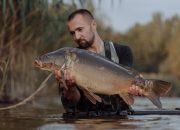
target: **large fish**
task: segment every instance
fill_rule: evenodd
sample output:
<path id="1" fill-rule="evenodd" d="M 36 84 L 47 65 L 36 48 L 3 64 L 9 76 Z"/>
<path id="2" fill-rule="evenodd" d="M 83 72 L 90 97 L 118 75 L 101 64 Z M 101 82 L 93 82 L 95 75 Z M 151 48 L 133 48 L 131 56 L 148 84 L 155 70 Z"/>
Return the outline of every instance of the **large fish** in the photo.
<path id="1" fill-rule="evenodd" d="M 144 90 L 143 95 L 150 99 L 154 105 L 155 105 L 159 108 L 162 108 L 162 105 L 160 101 L 160 96 L 164 95 L 169 91 L 171 87 L 170 83 L 165 81 L 153 79 L 146 79 L 142 78 L 141 74 L 131 68 L 122 66 L 111 61 L 104 57 L 92 52 L 80 49 L 74 48 L 61 48 L 61 49 L 51 52 L 36 58 L 34 62 L 35 67 L 46 70 L 51 71 L 54 69 L 63 70 L 64 66 L 70 68 L 73 76 L 75 77 L 75 81 L 78 87 L 83 91 L 85 95 L 92 103 L 96 104 L 97 101 L 100 102 L 103 100 L 97 94 L 111 95 L 118 94 L 128 105 L 132 105 L 134 103 L 134 99 L 132 95 L 128 92 L 129 88 L 133 84 L 138 86 Z"/>

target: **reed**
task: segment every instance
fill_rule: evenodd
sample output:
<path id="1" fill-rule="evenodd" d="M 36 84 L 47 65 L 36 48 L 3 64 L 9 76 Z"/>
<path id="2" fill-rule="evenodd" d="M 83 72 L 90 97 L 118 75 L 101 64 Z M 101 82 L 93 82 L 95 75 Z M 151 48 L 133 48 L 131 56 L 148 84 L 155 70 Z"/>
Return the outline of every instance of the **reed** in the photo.
<path id="1" fill-rule="evenodd" d="M 0 78 L 1 76 L 0 83 L 0 101 L 7 102 L 21 99 L 25 96 L 29 95 L 35 88 L 33 88 L 33 87 L 35 83 L 33 79 L 32 64 L 33 58 L 37 54 L 37 50 L 39 43 L 40 45 L 41 38 L 37 34 L 41 31 L 41 26 L 39 26 L 41 21 L 42 20 L 37 20 L 33 18 L 36 17 L 41 16 L 40 10 L 39 9 L 31 11 L 27 16 L 23 18 L 18 16 L 19 6 L 18 6 L 14 9 L 15 11 L 14 13 L 10 13 L 11 9 L 8 5 L 7 8 L 3 13 L 7 14 L 6 15 L 0 19 L 0 23 L 2 23 L 0 27 Z M 28 25 L 24 26 L 24 19 Z M 40 28 L 37 28 L 37 26 L 40 27 Z"/>

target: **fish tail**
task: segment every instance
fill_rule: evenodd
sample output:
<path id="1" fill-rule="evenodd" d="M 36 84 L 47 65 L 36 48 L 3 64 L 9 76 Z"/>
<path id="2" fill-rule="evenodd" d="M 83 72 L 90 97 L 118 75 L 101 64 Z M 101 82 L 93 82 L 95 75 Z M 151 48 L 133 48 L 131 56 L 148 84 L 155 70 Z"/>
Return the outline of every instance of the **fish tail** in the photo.
<path id="1" fill-rule="evenodd" d="M 145 85 L 148 90 L 147 89 L 147 93 L 145 93 L 145 96 L 151 100 L 154 105 L 155 105 L 160 109 L 162 109 L 162 105 L 160 99 L 161 96 L 166 94 L 171 88 L 171 83 L 165 81 L 152 79 L 146 79 L 145 81 Z"/>

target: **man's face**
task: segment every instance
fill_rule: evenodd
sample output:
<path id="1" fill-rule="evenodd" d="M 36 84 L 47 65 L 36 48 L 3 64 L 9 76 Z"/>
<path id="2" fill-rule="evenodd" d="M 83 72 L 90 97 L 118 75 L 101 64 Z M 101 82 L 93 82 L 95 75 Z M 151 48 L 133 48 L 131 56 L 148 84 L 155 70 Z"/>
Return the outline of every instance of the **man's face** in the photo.
<path id="1" fill-rule="evenodd" d="M 94 42 L 95 37 L 95 33 L 96 25 L 94 20 L 91 20 L 85 16 L 78 14 L 72 19 L 73 20 L 68 21 L 68 29 L 73 38 L 74 41 L 78 44 L 80 48 L 85 49 L 89 48 Z"/>

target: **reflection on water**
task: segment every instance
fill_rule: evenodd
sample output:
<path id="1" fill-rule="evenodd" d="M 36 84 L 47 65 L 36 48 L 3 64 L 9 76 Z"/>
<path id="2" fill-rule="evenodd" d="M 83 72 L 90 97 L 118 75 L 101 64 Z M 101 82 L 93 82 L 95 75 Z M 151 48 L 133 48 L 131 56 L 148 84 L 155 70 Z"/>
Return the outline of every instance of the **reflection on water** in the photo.
<path id="1" fill-rule="evenodd" d="M 106 129 L 110 130 L 123 129 L 131 129 L 135 130 L 146 129 L 151 129 L 166 130 L 164 129 L 178 130 L 180 126 L 179 122 L 180 122 L 179 116 L 159 115 L 128 116 L 128 119 L 119 119 L 115 118 L 115 119 L 111 118 L 107 119 L 106 118 L 100 119 L 63 119 L 62 116 L 63 109 L 62 109 L 59 98 L 47 99 L 43 98 L 43 99 L 36 101 L 31 104 L 27 104 L 18 108 L 6 111 L 0 111 L 0 130 L 12 130 L 10 129 L 17 130 L 33 129 L 36 130 L 91 130 L 102 130 Z M 147 109 L 155 109 L 154 105 L 148 100 L 143 98 L 137 98 L 135 103 L 133 106 L 134 109 L 142 110 Z M 177 98 L 163 98 L 161 100 L 164 107 L 168 109 L 180 108 L 180 100 Z"/>

